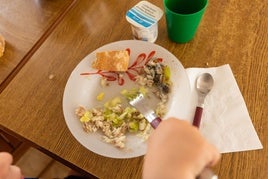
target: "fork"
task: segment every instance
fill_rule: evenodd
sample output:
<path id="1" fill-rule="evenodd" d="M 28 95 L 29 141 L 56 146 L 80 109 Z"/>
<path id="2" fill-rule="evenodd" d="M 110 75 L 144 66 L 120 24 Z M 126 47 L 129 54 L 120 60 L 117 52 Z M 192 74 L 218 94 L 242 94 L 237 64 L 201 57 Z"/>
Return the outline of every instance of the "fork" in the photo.
<path id="1" fill-rule="evenodd" d="M 129 101 L 129 104 L 135 108 L 140 112 L 151 125 L 155 130 L 159 124 L 162 120 L 161 118 L 157 116 L 153 110 L 149 108 L 147 104 L 143 94 L 142 93 L 138 93 L 136 97 Z"/>

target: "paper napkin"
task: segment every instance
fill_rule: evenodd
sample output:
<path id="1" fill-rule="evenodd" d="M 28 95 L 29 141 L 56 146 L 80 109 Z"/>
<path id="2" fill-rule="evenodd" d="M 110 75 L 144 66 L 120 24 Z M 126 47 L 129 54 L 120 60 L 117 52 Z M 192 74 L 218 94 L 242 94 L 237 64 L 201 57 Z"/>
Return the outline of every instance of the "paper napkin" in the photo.
<path id="1" fill-rule="evenodd" d="M 197 101 L 197 92 L 195 88 L 196 78 L 201 74 L 206 72 L 211 74 L 214 79 L 214 84 L 213 88 L 207 96 L 205 100 L 203 114 L 200 127 L 200 131 L 205 138 L 211 143 L 215 145 L 221 153 L 224 153 L 242 151 L 259 149 L 263 148 L 253 125 L 246 106 L 245 102 L 234 77 L 231 69 L 229 65 L 222 65 L 224 66 L 209 68 L 190 68 L 186 69 L 190 82 L 192 93 L 192 99 L 191 104 L 192 110 L 192 114 L 194 114 Z"/>

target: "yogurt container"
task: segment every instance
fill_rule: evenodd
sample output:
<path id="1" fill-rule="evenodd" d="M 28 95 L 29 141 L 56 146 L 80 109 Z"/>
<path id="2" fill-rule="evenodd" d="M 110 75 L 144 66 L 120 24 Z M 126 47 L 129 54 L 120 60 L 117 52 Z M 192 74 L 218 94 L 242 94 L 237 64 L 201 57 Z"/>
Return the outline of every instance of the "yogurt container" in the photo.
<path id="1" fill-rule="evenodd" d="M 133 36 L 134 39 L 152 42 L 153 44 L 156 40 L 158 35 L 158 22 L 162 16 L 163 15 L 163 11 L 158 7 L 152 4 L 147 1 L 141 1 L 137 4 L 126 13 L 126 17 L 127 21 L 131 24 L 131 28 Z"/>

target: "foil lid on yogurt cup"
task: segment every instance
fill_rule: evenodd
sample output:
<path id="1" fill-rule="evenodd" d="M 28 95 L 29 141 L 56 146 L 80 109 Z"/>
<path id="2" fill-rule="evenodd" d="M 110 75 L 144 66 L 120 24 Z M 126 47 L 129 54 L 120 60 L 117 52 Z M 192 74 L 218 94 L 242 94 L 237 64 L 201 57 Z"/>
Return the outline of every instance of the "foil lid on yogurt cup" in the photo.
<path id="1" fill-rule="evenodd" d="M 131 24 L 133 35 L 135 39 L 143 40 L 153 42 L 156 40 L 158 33 L 158 26 L 157 22 L 159 21 L 163 14 L 163 11 L 158 7 L 152 4 L 147 1 L 141 1 L 129 10 L 127 11 L 126 16 L 127 21 Z"/>

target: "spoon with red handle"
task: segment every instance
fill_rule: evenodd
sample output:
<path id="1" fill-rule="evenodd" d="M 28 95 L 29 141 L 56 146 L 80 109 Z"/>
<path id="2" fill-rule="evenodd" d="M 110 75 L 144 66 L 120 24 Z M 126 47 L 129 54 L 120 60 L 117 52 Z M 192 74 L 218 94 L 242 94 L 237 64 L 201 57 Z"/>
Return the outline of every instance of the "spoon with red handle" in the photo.
<path id="1" fill-rule="evenodd" d="M 199 128 L 201 121 L 201 119 L 203 111 L 204 105 L 204 101 L 206 96 L 211 90 L 213 86 L 214 82 L 212 75 L 208 73 L 203 73 L 197 78 L 196 83 L 196 87 L 198 94 L 198 103 L 196 109 L 194 119 L 192 124 L 198 128 Z"/>
<path id="2" fill-rule="evenodd" d="M 203 111 L 204 105 L 204 101 L 206 96 L 211 90 L 213 86 L 214 82 L 212 75 L 208 73 L 203 73 L 197 78 L 196 83 L 196 87 L 198 94 L 198 103 L 196 109 L 194 119 L 192 124 L 198 128 L 199 128 Z M 216 174 L 215 176 L 214 173 L 210 170 L 211 169 L 205 168 L 197 179 L 216 179 L 218 178 Z"/>

